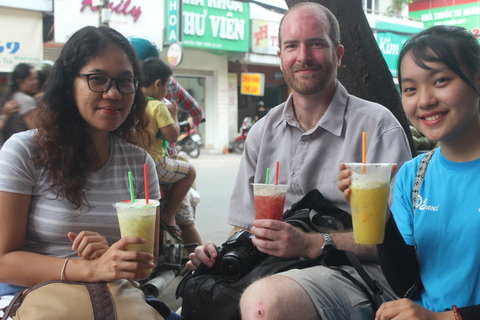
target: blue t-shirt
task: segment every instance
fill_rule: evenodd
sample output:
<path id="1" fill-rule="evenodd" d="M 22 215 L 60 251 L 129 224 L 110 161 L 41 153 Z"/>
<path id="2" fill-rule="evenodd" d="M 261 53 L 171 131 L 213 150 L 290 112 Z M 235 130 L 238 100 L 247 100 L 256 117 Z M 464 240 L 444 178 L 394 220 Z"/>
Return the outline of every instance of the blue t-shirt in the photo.
<path id="1" fill-rule="evenodd" d="M 417 169 L 423 155 L 419 156 L 403 165 L 396 176 L 393 198 L 393 204 L 391 210 L 401 234 L 408 245 L 414 245 L 414 234 L 417 245 L 420 272 L 423 288 L 420 293 L 421 301 L 416 301 L 428 309 L 438 312 L 450 309 L 453 304 L 459 307 L 480 304 L 480 189 L 480 159 L 463 163 L 452 162 L 443 157 L 439 147 L 431 158 L 419 191 L 414 218 L 412 212 L 412 190 Z"/>

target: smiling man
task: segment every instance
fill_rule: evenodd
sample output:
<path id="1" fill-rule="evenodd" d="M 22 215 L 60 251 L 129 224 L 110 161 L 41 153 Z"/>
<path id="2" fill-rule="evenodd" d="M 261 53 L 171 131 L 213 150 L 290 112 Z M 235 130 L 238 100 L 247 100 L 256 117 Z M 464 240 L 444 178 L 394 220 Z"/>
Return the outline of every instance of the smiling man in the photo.
<path id="1" fill-rule="evenodd" d="M 280 23 L 279 36 L 281 67 L 285 80 L 293 91 L 287 101 L 274 108 L 253 126 L 249 132 L 229 207 L 227 222 L 234 226 L 234 231 L 241 228 L 250 230 L 254 235 L 269 239 L 253 238 L 253 242 L 260 251 L 280 257 L 301 257 L 314 258 L 320 255 L 325 242 L 332 243 L 337 248 L 355 252 L 372 278 L 378 279 L 384 289 L 383 300 L 394 298 L 377 263 L 377 254 L 375 245 L 355 245 L 352 230 L 327 234 L 304 233 L 284 222 L 272 220 L 255 220 L 255 215 L 252 183 L 265 183 L 266 168 L 273 168 L 278 160 L 280 165 L 278 183 L 288 185 L 285 210 L 313 189 L 317 189 L 333 204 L 350 213 L 350 209 L 337 187 L 340 162 L 362 162 L 362 132 L 366 132 L 367 138 L 366 162 L 384 162 L 397 163 L 398 167 L 411 158 L 410 148 L 405 134 L 400 124 L 387 108 L 358 98 L 349 94 L 337 79 L 337 69 L 341 64 L 344 48 L 340 43 L 339 23 L 330 11 L 317 3 L 305 2 L 296 5 L 287 12 Z M 375 314 L 366 295 L 338 272 L 322 266 L 298 270 L 293 270 L 261 279 L 251 285 L 243 295 L 240 306 L 243 319 L 373 319 Z M 189 268 L 195 270 L 201 261 L 211 268 L 217 256 L 214 244 L 210 242 L 197 249 L 188 264 Z M 346 266 L 345 270 L 360 279 L 353 268 Z"/>

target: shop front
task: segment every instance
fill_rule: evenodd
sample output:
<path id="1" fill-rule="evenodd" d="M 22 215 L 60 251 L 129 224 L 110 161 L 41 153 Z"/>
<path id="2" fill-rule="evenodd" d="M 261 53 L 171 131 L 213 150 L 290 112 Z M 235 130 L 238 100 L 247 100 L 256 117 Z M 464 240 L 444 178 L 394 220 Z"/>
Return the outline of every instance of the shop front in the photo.
<path id="1" fill-rule="evenodd" d="M 173 77 L 202 105 L 206 122 L 200 126 L 200 131 L 205 148 L 221 151 L 228 149 L 229 141 L 234 138 L 236 132 L 237 104 L 236 79 L 231 77 L 228 72 L 228 56 L 234 52 L 247 52 L 250 26 L 249 21 L 249 4 L 238 1 L 168 0 L 166 4 L 166 24 L 165 47 L 161 54 L 161 59 L 168 62 L 168 48 L 174 43 L 179 43 L 183 51 L 183 56 L 180 63 L 171 69 L 174 73 Z"/>
<path id="2" fill-rule="evenodd" d="M 418 0 L 409 5 L 409 17 L 421 20 L 423 22 L 424 28 L 426 28 L 436 25 L 452 25 L 464 27 L 469 30 L 480 39 L 480 22 L 479 18 L 480 14 L 480 3 L 476 0 Z"/>
<path id="3" fill-rule="evenodd" d="M 406 40 L 407 40 L 414 34 L 423 30 L 423 26 L 421 22 L 417 20 L 410 20 L 394 18 L 390 18 L 381 16 L 368 16 L 369 23 L 377 43 L 381 52 L 392 75 L 394 82 L 398 88 L 397 69 L 397 63 L 399 54 L 402 47 Z"/>
<path id="4" fill-rule="evenodd" d="M 52 10 L 52 1 L 47 1 L 25 0 L 15 4 L 11 1 L 4 0 L 0 0 L 0 28 L 3 32 L 0 33 L 0 101 L 6 93 L 9 83 L 9 75 L 18 63 L 28 63 L 34 66 L 43 60 L 43 12 L 47 12 Z"/>
<path id="5" fill-rule="evenodd" d="M 278 35 L 279 23 L 284 13 L 270 10 L 250 2 L 250 40 L 249 52 L 233 54 L 229 55 L 229 72 L 236 75 L 237 80 L 238 106 L 237 127 L 240 127 L 245 117 L 249 116 L 254 120 L 257 113 L 257 105 L 262 101 L 266 111 L 274 107 L 287 99 L 289 92 L 288 86 L 283 79 L 283 75 L 280 69 L 280 60 L 277 55 L 278 48 Z"/>

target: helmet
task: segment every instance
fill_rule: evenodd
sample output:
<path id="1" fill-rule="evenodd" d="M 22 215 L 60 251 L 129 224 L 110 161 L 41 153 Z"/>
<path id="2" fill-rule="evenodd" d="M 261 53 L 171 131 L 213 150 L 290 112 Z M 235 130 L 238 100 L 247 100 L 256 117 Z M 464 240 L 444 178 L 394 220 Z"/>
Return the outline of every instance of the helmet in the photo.
<path id="1" fill-rule="evenodd" d="M 53 67 L 54 63 L 53 61 L 47 60 L 43 60 L 35 65 L 35 70 L 38 71 L 45 70 L 49 70 Z"/>
<path id="2" fill-rule="evenodd" d="M 145 37 L 139 36 L 130 36 L 126 37 L 136 52 L 139 59 L 142 61 L 150 57 L 154 57 L 158 58 L 160 55 L 160 51 L 158 47 L 152 40 Z"/>

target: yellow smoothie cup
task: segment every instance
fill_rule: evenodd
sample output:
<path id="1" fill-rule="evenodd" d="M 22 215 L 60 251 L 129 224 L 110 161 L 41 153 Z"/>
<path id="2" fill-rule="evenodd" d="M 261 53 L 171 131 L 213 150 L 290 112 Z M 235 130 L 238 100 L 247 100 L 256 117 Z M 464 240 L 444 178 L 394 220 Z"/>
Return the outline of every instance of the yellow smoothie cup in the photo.
<path id="1" fill-rule="evenodd" d="M 121 237 L 134 236 L 145 239 L 145 244 L 131 244 L 126 246 L 125 250 L 130 251 L 134 251 L 147 252 L 154 255 L 154 249 L 156 218 L 156 212 L 159 205 L 159 201 L 153 200 L 149 200 L 149 204 L 146 204 L 146 199 L 135 199 L 134 204 L 129 200 L 114 203 L 114 207 L 117 209 L 117 213 L 120 229 Z M 147 270 L 136 271 L 132 271 L 136 273 L 150 273 L 152 269 Z M 144 261 L 148 263 L 152 261 Z"/>
<path id="2" fill-rule="evenodd" d="M 351 170 L 350 201 L 353 226 L 354 238 L 355 242 L 359 244 L 378 244 L 383 243 L 390 186 L 391 173 L 392 163 L 372 163 L 368 164 L 358 163 L 345 163 L 346 167 Z"/>

